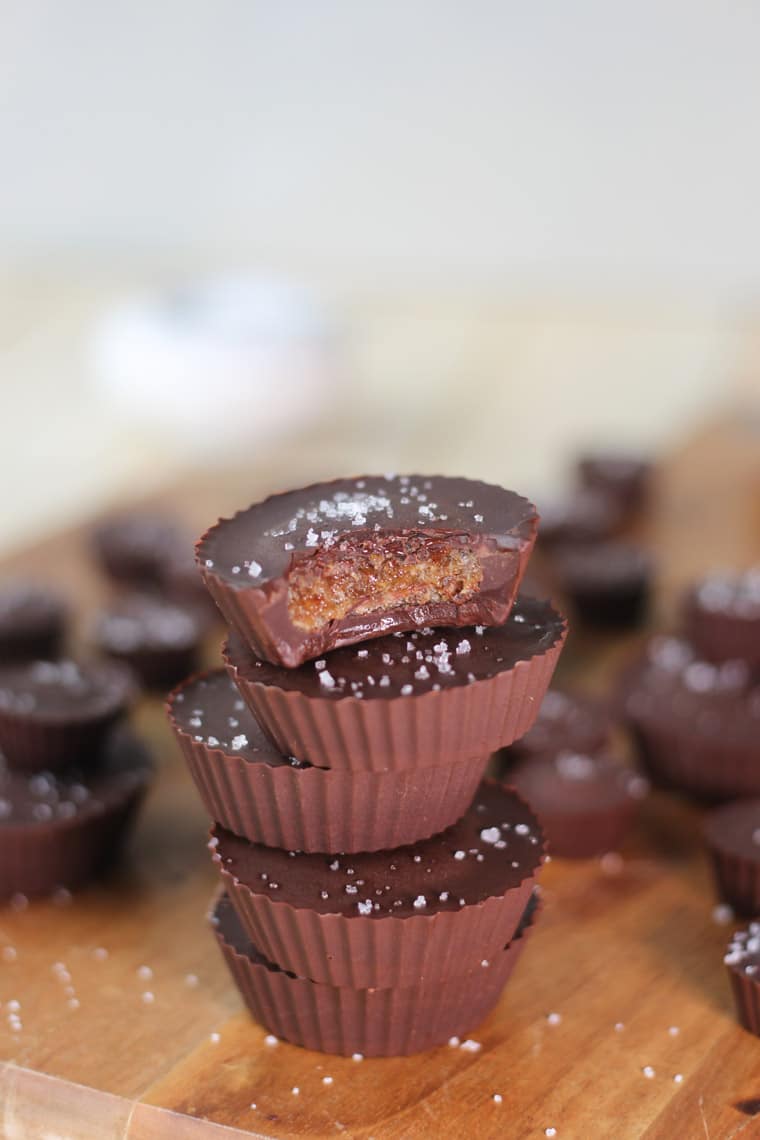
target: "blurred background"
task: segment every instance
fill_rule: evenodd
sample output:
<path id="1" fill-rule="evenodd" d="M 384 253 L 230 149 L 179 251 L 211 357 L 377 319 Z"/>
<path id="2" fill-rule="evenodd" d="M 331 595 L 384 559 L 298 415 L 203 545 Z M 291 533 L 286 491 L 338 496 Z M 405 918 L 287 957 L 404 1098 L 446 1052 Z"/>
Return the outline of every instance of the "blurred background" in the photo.
<path id="1" fill-rule="evenodd" d="M 342 0 L 218 0 L 106 5 L 90 0 L 0 0 L 0 470 L 6 490 L 0 515 L 0 548 L 8 549 L 177 479 L 188 469 L 250 466 L 254 489 L 361 470 L 421 469 L 465 473 L 503 482 L 538 498 L 561 490 L 574 454 L 589 445 L 657 454 L 674 447 L 711 416 L 760 417 L 757 316 L 760 280 L 760 156 L 756 144 L 760 9 L 737 0 L 646 0 L 638 4 L 415 0 L 372 5 Z"/>

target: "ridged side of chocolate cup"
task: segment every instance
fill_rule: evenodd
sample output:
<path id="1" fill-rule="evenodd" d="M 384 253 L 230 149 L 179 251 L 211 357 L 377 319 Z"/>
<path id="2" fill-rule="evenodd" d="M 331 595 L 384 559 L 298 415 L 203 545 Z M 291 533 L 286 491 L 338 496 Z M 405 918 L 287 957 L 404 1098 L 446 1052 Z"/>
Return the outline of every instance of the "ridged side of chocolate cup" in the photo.
<path id="1" fill-rule="evenodd" d="M 247 679 L 230 659 L 227 645 L 224 649 L 224 661 L 237 688 L 258 721 L 284 755 L 293 755 L 322 767 L 376 770 L 422 766 L 441 766 L 487 756 L 524 735 L 533 724 L 555 668 L 567 631 L 566 624 L 554 645 L 507 670 L 469 684 L 407 697 L 361 700 L 352 696 L 316 698 Z"/>
<path id="2" fill-rule="evenodd" d="M 346 852 L 371 851 L 411 844 L 446 829 L 468 810 L 489 760 L 469 760 L 443 767 L 428 767 L 406 771 L 369 772 L 280 766 L 251 762 L 196 741 L 172 723 L 192 777 L 210 817 L 234 833 L 261 844 L 308 852 Z"/>
<path id="3" fill-rule="evenodd" d="M 218 856 L 214 855 L 225 888 L 248 937 L 265 957 L 285 970 L 320 983 L 350 988 L 388 988 L 418 984 L 422 979 L 444 979 L 476 968 L 481 960 L 497 953 L 512 939 L 536 882 L 534 874 L 506 893 L 459 909 L 401 917 L 344 916 L 295 907 L 251 890 L 223 868 Z"/>
<path id="4" fill-rule="evenodd" d="M 145 793 L 148 777 L 146 773 L 146 784 L 129 790 L 123 799 L 108 805 L 98 814 L 74 819 L 15 825 L 0 825 L 0 901 L 19 893 L 31 897 L 52 893 L 57 887 L 76 888 L 111 866 L 118 857 Z"/>
<path id="5" fill-rule="evenodd" d="M 729 903 L 736 914 L 741 916 L 752 917 L 760 915 L 760 860 L 754 862 L 718 848 L 710 843 L 710 850 L 717 890 L 720 898 Z"/>
<path id="6" fill-rule="evenodd" d="M 760 742 L 744 746 L 698 736 L 686 726 L 675 724 L 667 726 L 631 718 L 629 714 L 628 722 L 634 736 L 642 766 L 653 782 L 662 787 L 687 793 L 697 798 L 713 802 L 760 795 Z"/>
<path id="7" fill-rule="evenodd" d="M 760 1036 L 760 985 L 756 979 L 745 974 L 741 970 L 727 966 L 727 971 L 730 979 L 738 1020 L 743 1027 L 755 1035 Z"/>
<path id="8" fill-rule="evenodd" d="M 234 949 L 217 930 L 216 935 L 230 972 L 249 1010 L 262 1025 L 278 1037 L 313 1050 L 344 1055 L 359 1053 L 367 1057 L 408 1055 L 446 1043 L 453 1036 L 464 1036 L 478 1025 L 494 1007 L 521 954 L 530 930 L 529 926 L 505 948 L 499 949 L 487 968 L 480 967 L 477 973 L 392 989 L 353 989 L 321 984 L 258 964 Z"/>

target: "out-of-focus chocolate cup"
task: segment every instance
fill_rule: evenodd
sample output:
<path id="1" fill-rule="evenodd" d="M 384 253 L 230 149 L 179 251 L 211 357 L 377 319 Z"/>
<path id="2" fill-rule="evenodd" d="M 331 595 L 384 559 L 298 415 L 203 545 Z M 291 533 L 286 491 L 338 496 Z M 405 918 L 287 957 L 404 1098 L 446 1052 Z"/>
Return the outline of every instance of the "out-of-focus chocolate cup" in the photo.
<path id="1" fill-rule="evenodd" d="M 0 772 L 0 901 L 15 895 L 36 896 L 50 893 L 58 887 L 75 888 L 109 868 L 120 853 L 153 771 L 146 748 L 127 730 L 119 727 L 109 736 L 95 769 L 69 768 L 60 773 L 41 772 L 33 775 L 7 770 Z"/>
<path id="2" fill-rule="evenodd" d="M 687 592 L 683 605 L 684 621 L 687 634 L 701 656 L 708 661 L 718 662 L 732 660 L 742 660 L 754 671 L 760 671 L 760 566 L 740 574 L 715 574 L 703 580 Z"/>
<path id="3" fill-rule="evenodd" d="M 760 923 L 752 922 L 747 929 L 735 933 L 725 955 L 724 960 L 730 981 L 738 1019 L 741 1025 L 756 1036 L 760 1036 Z"/>
<path id="4" fill-rule="evenodd" d="M 714 665 L 700 660 L 689 642 L 673 637 L 652 638 L 644 658 L 626 671 L 621 682 L 621 713 L 637 744 L 640 762 L 652 782 L 662 787 L 684 792 L 700 800 L 717 801 L 760 795 L 760 689 L 752 686 L 745 666 L 737 661 Z"/>
<path id="5" fill-rule="evenodd" d="M 224 669 L 191 678 L 171 694 L 167 705 L 170 722 L 209 816 L 227 829 L 256 843 L 307 852 L 370 851 L 413 843 L 446 829 L 467 810 L 483 775 L 488 760 L 469 760 L 443 768 L 436 766 L 377 772 L 321 769 L 279 754 L 263 733 Z"/>
<path id="6" fill-rule="evenodd" d="M 352 989 L 313 982 L 283 970 L 265 959 L 247 938 L 227 897 L 222 895 L 211 914 L 215 933 L 231 975 L 251 1013 L 268 1031 L 289 1042 L 322 1052 L 370 1057 L 411 1055 L 446 1043 L 454 1036 L 463 1036 L 476 1027 L 494 1007 L 523 950 L 535 917 L 531 909 L 510 943 L 471 972 L 443 980 L 422 980 L 415 985 L 395 988 Z"/>
<path id="7" fill-rule="evenodd" d="M 504 626 L 471 630 L 437 630 L 385 637 L 358 648 L 343 648 L 296 670 L 274 666 L 252 656 L 239 639 L 231 638 L 224 651 L 225 663 L 241 695 L 279 751 L 322 767 L 379 770 L 425 766 L 438 767 L 486 757 L 530 730 L 549 684 L 566 635 L 566 621 L 546 602 L 520 599 Z"/>
<path id="8" fill-rule="evenodd" d="M 626 516 L 634 515 L 644 506 L 649 492 L 654 467 L 651 462 L 639 456 L 634 456 L 599 453 L 582 456 L 578 463 L 578 475 L 582 486 L 607 496 L 617 503 Z"/>
<path id="9" fill-rule="evenodd" d="M 134 675 L 126 667 L 109 662 L 80 664 L 65 661 L 24 663 L 0 669 L 0 749 L 9 767 L 28 771 L 54 770 L 62 766 L 94 761 L 108 732 L 125 712 L 135 695 L 136 689 Z"/>
<path id="10" fill-rule="evenodd" d="M 588 755 L 601 751 L 609 743 L 613 725 L 611 710 L 599 699 L 550 687 L 542 702 L 535 723 L 528 733 L 495 756 L 496 771 L 503 776 L 519 761 L 535 756 L 554 754 L 567 750 Z"/>
<path id="11" fill-rule="evenodd" d="M 509 614 L 534 545 L 538 518 L 535 507 L 516 493 L 471 479 L 412 475 L 341 479 L 274 496 L 212 526 L 195 548 L 198 564 L 208 589 L 229 624 L 257 657 L 291 669 L 334 649 L 397 632 L 428 628 L 502 624 Z"/>
<path id="12" fill-rule="evenodd" d="M 443 979 L 475 969 L 483 958 L 489 959 L 513 937 L 543 861 L 543 836 L 535 816 L 516 794 L 484 780 L 464 818 L 441 834 L 411 846 L 375 852 L 330 857 L 283 851 L 251 844 L 216 826 L 210 844 L 225 887 L 249 938 L 268 960 L 300 976 L 331 985 L 364 988 L 412 985 L 423 979 Z"/>
<path id="13" fill-rule="evenodd" d="M 194 609 L 177 605 L 149 595 L 137 594 L 119 598 L 96 618 L 93 631 L 93 641 L 101 653 L 130 667 L 146 688 L 164 691 L 197 668 L 203 631 L 202 622 Z"/>
<path id="14" fill-rule="evenodd" d="M 616 849 L 624 838 L 649 787 L 648 782 L 618 761 L 607 755 L 586 755 L 569 750 L 555 754 L 531 757 L 520 762 L 510 773 L 508 781 L 535 810 L 545 832 L 547 847 L 552 857 L 589 858 Z"/>
<path id="15" fill-rule="evenodd" d="M 561 544 L 577 544 L 602 541 L 618 533 L 623 520 L 619 504 L 610 496 L 594 489 L 580 489 L 561 499 L 545 502 L 541 505 L 540 528 L 537 550 L 549 552 Z"/>
<path id="16" fill-rule="evenodd" d="M 0 664 L 20 661 L 56 659 L 61 652 L 68 615 L 68 608 L 62 598 L 43 586 L 17 581 L 0 583 Z"/>
<path id="17" fill-rule="evenodd" d="M 556 552 L 554 565 L 560 590 L 572 603 L 576 616 L 584 625 L 602 629 L 626 629 L 639 625 L 644 618 L 651 590 L 652 564 L 647 554 L 638 547 L 617 542 L 605 542 L 563 547 Z"/>
<path id="18" fill-rule="evenodd" d="M 92 530 L 91 547 L 96 560 L 105 574 L 116 582 L 142 588 L 161 585 L 168 567 L 182 550 L 191 548 L 192 543 L 174 518 L 148 511 L 134 511 L 111 516 L 100 523 Z"/>
<path id="19" fill-rule="evenodd" d="M 741 916 L 760 916 L 760 798 L 724 804 L 710 812 L 705 821 L 705 837 L 711 854 L 718 894 Z"/>

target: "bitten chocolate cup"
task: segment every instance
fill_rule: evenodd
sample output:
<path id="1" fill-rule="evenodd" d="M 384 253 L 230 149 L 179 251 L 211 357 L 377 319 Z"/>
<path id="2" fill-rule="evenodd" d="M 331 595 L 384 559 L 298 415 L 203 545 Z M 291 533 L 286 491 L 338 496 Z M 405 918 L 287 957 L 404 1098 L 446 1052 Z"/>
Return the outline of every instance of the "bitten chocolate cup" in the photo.
<path id="1" fill-rule="evenodd" d="M 637 743 L 640 761 L 652 781 L 662 787 L 683 791 L 697 798 L 712 801 L 760 795 L 760 689 L 752 680 L 745 665 L 739 661 L 715 665 L 699 659 L 692 645 L 682 639 L 660 636 L 649 642 L 644 658 L 627 671 L 622 680 L 622 714 Z"/>
<path id="2" fill-rule="evenodd" d="M 60 773 L 42 772 L 31 774 L 7 770 L 0 771 L 0 899 L 6 900 L 16 894 L 28 896 L 47 895 L 59 887 L 75 888 L 111 866 L 118 855 L 152 774 L 152 767 L 146 748 L 125 728 L 117 728 L 107 739 L 95 770 L 70 767 Z"/>
<path id="3" fill-rule="evenodd" d="M 532 757 L 521 762 L 510 773 L 509 782 L 535 810 L 544 830 L 550 855 L 568 858 L 588 858 L 617 849 L 630 827 L 642 799 L 648 794 L 649 782 L 613 758 L 604 754 L 590 755 L 563 750 L 557 754 Z"/>
<path id="4" fill-rule="evenodd" d="M 740 916 L 760 916 L 760 797 L 726 804 L 710 812 L 705 821 L 705 837 L 711 854 L 718 893 Z"/>
<path id="5" fill-rule="evenodd" d="M 484 959 L 475 971 L 441 981 L 424 981 L 412 986 L 387 989 L 351 989 L 316 983 L 283 970 L 265 959 L 248 939 L 228 898 L 223 895 L 212 912 L 212 923 L 219 944 L 234 981 L 251 1013 L 268 1030 L 281 1039 L 310 1049 L 349 1056 L 357 1053 L 365 1057 L 401 1056 L 419 1052 L 447 1043 L 454 1035 L 462 1037 L 475 1028 L 494 1007 L 523 950 L 535 917 L 530 902 L 512 942 L 495 953 L 492 962 Z"/>
<path id="6" fill-rule="evenodd" d="M 211 846 L 222 880 L 250 940 L 269 961 L 300 976 L 331 985 L 358 988 L 406 986 L 476 970 L 481 960 L 493 957 L 513 936 L 544 858 L 542 833 L 534 813 L 516 794 L 491 781 L 483 781 L 467 814 L 446 831 L 414 845 L 371 853 L 334 856 L 297 853 L 250 843 L 217 826 L 213 829 Z"/>
<path id="7" fill-rule="evenodd" d="M 684 600 L 684 618 L 687 634 L 701 656 L 709 661 L 718 662 L 735 659 L 745 661 L 754 672 L 760 671 L 760 566 L 740 574 L 716 573 L 706 578 L 689 591 Z"/>
<path id="8" fill-rule="evenodd" d="M 41 585 L 16 581 L 0 583 L 0 662 L 4 664 L 17 661 L 41 659 L 50 660 L 59 656 L 62 646 L 69 609 L 59 595 Z"/>
<path id="9" fill-rule="evenodd" d="M 752 922 L 747 929 L 735 933 L 728 947 L 724 959 L 732 989 L 738 1019 L 743 1028 L 760 1037 L 760 923 Z"/>
<path id="10" fill-rule="evenodd" d="M 239 692 L 279 751 L 322 767 L 373 770 L 446 766 L 468 760 L 486 758 L 498 748 L 511 743 L 531 728 L 549 683 L 566 635 L 566 621 L 547 603 L 521 598 L 503 626 L 468 630 L 427 630 L 377 639 L 357 648 L 343 648 L 298 669 L 286 669 L 255 658 L 239 639 L 232 637 L 224 650 L 225 662 Z"/>
<path id="11" fill-rule="evenodd" d="M 209 816 L 229 830 L 254 842 L 306 852 L 369 851 L 412 843 L 446 829 L 462 815 L 472 801 L 487 764 L 487 759 L 461 762 L 450 766 L 376 772 L 322 769 L 280 754 L 266 737 L 224 669 L 190 678 L 169 697 L 168 716 Z"/>
<path id="12" fill-rule="evenodd" d="M 65 660 L 57 662 L 36 662 L 4 667 L 0 671 L 0 748 L 9 767 L 28 770 L 52 770 L 68 764 L 83 764 L 94 759 L 108 731 L 124 713 L 135 694 L 134 674 L 123 666 L 104 662 L 85 664 Z"/>
<path id="13" fill-rule="evenodd" d="M 466 479 L 415 475 L 337 480 L 274 496 L 214 525 L 197 544 L 197 560 L 205 582 L 227 621 L 257 657 L 292 669 L 333 649 L 393 633 L 443 626 L 500 625 L 509 614 L 534 544 L 538 517 L 534 506 L 520 496 L 496 486 Z"/>
<path id="14" fill-rule="evenodd" d="M 130 667 L 147 688 L 165 690 L 197 668 L 203 631 L 201 620 L 194 609 L 173 604 L 147 594 L 122 596 L 98 616 L 94 624 L 93 641 L 101 653 Z"/>

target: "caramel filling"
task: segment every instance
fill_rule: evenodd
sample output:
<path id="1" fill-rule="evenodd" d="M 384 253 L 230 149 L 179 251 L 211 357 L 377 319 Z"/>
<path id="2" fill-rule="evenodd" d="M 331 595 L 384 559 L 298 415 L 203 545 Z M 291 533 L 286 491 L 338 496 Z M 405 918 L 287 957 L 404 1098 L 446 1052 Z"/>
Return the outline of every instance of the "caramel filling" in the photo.
<path id="1" fill-rule="evenodd" d="M 381 536 L 348 536 L 298 562 L 288 577 L 288 613 L 293 626 L 311 632 L 350 614 L 365 614 L 436 602 L 462 602 L 473 596 L 480 586 L 483 571 L 470 536 L 457 535 L 438 538 L 422 535 L 397 535 L 385 533 Z"/>

